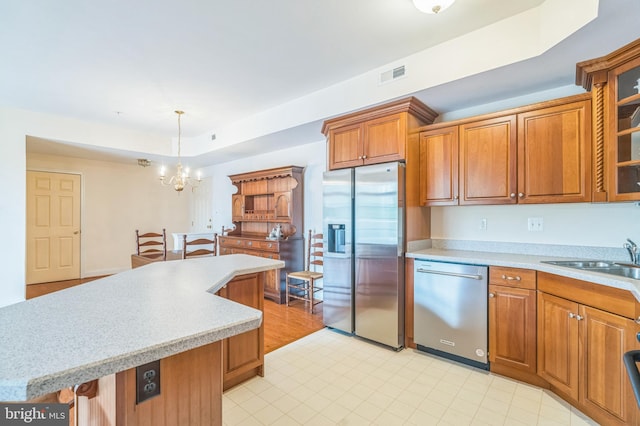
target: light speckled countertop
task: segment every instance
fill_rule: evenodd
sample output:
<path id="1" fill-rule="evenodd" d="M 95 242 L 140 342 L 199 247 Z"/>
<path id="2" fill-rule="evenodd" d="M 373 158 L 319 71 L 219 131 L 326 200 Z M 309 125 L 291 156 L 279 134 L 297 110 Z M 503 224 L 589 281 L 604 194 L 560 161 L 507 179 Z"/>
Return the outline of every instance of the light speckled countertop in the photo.
<path id="1" fill-rule="evenodd" d="M 22 401 L 134 367 L 223 339 L 259 327 L 262 320 L 262 313 L 255 309 L 224 299 L 213 294 L 235 276 L 285 267 L 284 262 L 239 254 L 234 255 L 152 263 L 148 265 L 43 296 L 0 308 L 0 401 Z"/>
<path id="2" fill-rule="evenodd" d="M 558 257 L 524 254 L 516 254 L 437 248 L 429 248 L 407 252 L 406 257 L 429 260 L 480 265 L 513 267 L 531 269 L 546 272 L 630 291 L 640 302 L 640 280 L 611 275 L 542 263 L 540 261 L 578 259 L 578 257 Z"/>

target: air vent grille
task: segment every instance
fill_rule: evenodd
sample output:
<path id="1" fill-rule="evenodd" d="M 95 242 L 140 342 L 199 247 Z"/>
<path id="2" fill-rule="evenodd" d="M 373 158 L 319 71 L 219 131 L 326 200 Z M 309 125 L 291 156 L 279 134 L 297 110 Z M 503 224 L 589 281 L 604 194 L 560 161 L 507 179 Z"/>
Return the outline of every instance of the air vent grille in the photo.
<path id="1" fill-rule="evenodd" d="M 397 67 L 387 71 L 382 72 L 380 75 L 379 84 L 384 84 L 396 80 L 400 78 L 405 77 L 406 73 L 406 70 L 404 65 Z"/>

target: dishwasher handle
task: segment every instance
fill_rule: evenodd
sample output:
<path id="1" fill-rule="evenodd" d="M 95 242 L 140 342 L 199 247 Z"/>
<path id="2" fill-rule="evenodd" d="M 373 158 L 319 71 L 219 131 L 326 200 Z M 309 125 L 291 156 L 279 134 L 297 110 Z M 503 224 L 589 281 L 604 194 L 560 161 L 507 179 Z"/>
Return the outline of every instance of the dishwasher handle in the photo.
<path id="1" fill-rule="evenodd" d="M 418 267 L 415 272 L 423 273 L 441 275 L 457 277 L 470 279 L 481 280 L 484 278 L 480 275 L 474 274 L 466 274 L 450 272 L 426 269 Z"/>

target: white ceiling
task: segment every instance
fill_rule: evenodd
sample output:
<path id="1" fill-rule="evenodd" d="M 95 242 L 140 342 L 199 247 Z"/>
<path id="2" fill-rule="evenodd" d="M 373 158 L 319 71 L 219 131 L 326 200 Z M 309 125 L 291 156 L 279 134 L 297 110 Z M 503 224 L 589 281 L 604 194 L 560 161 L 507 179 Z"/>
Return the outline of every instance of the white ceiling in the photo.
<path id="1" fill-rule="evenodd" d="M 459 0 L 439 15 L 420 14 L 409 0 L 285 0 L 254 1 L 186 0 L 179 2 L 163 0 L 111 0 L 96 2 L 81 0 L 0 0 L 0 101 L 3 105 L 173 136 L 177 133 L 174 109 L 184 109 L 183 138 L 215 133 L 221 127 L 309 94 L 537 6 L 546 0 Z M 604 54 L 640 37 L 640 0 L 601 0 L 598 18 L 539 57 L 413 93 L 432 108 L 444 112 L 574 83 L 575 63 Z M 216 152 L 216 163 L 256 152 L 257 144 L 270 151 L 287 145 L 250 142 Z M 317 122 L 289 130 L 299 140 L 309 141 L 309 132 L 321 138 Z M 84 152 L 75 156 L 90 156 L 98 150 L 100 156 L 130 157 L 136 154 L 82 146 Z M 29 150 L 45 152 L 50 141 L 30 139 Z M 215 160 L 204 154 L 201 163 Z M 66 148 L 73 154 L 73 143 Z"/>

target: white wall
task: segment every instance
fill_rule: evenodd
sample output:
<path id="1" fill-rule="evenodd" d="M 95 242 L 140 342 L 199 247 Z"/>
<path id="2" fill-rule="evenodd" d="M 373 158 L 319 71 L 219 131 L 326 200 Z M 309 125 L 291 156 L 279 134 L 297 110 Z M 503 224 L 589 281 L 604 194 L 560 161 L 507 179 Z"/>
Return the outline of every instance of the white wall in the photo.
<path id="1" fill-rule="evenodd" d="M 326 141 L 322 140 L 306 144 L 293 148 L 250 157 L 240 160 L 220 164 L 202 169 L 203 175 L 212 177 L 213 223 L 215 232 L 219 232 L 222 226 L 228 227 L 232 224 L 231 217 L 231 196 L 236 190 L 227 176 L 235 174 L 290 165 L 305 167 L 304 178 L 304 230 L 304 234 L 309 229 L 314 229 L 319 231 L 322 227 L 322 174 L 326 169 Z"/>
<path id="2" fill-rule="evenodd" d="M 490 206 L 456 206 L 432 208 L 432 238 L 439 239 L 510 242 L 549 244 L 574 245 L 598 247 L 621 247 L 628 237 L 640 243 L 640 208 L 634 203 L 579 203 L 577 204 L 553 204 Z M 528 232 L 527 225 L 529 217 L 543 217 L 543 232 Z M 479 230 L 482 218 L 487 219 L 487 230 Z"/>
<path id="3" fill-rule="evenodd" d="M 120 147 L 144 151 L 154 152 L 161 146 L 171 145 L 170 139 L 152 134 L 139 132 L 52 115 L 0 107 L 0 155 L 3 165 L 0 169 L 0 176 L 2 184 L 2 195 L 0 203 L 0 234 L 5 242 L 0 248 L 0 264 L 3 274 L 0 284 L 0 307 L 23 300 L 25 296 L 25 237 L 26 203 L 25 195 L 26 181 L 26 139 L 28 135 L 56 140 L 69 141 L 105 147 Z"/>
<path id="4" fill-rule="evenodd" d="M 191 193 L 187 190 L 180 194 L 160 184 L 155 169 L 151 167 L 145 168 L 136 165 L 39 154 L 27 154 L 27 170 L 76 173 L 81 175 L 82 202 L 81 221 L 81 277 L 88 277 L 112 274 L 131 268 L 130 255 L 135 252 L 135 230 L 139 229 L 141 233 L 156 232 L 166 229 L 168 249 L 173 247 L 171 232 L 186 232 L 189 224 L 189 208 Z"/>

